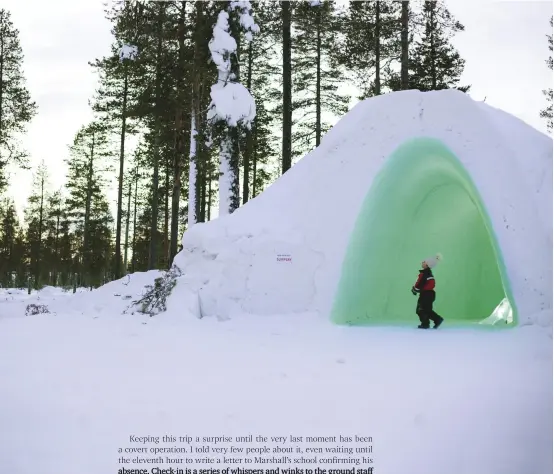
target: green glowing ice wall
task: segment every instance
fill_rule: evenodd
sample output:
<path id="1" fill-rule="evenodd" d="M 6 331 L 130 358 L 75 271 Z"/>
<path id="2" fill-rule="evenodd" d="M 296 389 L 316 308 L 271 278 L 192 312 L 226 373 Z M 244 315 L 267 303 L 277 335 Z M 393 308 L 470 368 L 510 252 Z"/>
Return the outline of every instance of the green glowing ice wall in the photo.
<path id="1" fill-rule="evenodd" d="M 501 254 L 490 221 L 478 192 L 468 174 L 455 155 L 438 140 L 427 138 L 418 138 L 405 143 L 394 152 L 375 179 L 361 208 L 346 253 L 330 319 L 338 324 L 369 325 L 418 325 L 415 307 L 417 298 L 409 291 L 417 277 L 422 259 L 440 252 L 444 260 L 433 270 L 437 281 L 435 310 L 445 317 L 448 325 L 471 325 L 479 323 L 483 326 L 508 327 L 517 325 L 517 314 Z"/>

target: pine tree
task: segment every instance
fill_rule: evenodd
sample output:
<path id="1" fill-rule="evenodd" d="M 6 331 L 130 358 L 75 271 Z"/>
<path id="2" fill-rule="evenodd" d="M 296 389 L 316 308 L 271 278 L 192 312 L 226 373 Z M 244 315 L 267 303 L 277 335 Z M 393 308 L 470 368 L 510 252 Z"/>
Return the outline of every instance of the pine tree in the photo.
<path id="1" fill-rule="evenodd" d="M 213 27 L 222 4 L 226 7 L 226 3 L 196 1 L 191 17 L 191 23 L 193 49 L 191 69 L 191 104 L 190 123 L 194 122 L 194 132 L 191 124 L 191 134 L 188 141 L 189 151 L 189 171 L 187 204 L 188 212 L 187 219 L 189 227 L 198 222 L 204 222 L 210 218 L 211 198 L 213 193 L 211 191 L 214 178 L 214 154 L 212 149 L 211 126 L 204 111 L 209 108 L 211 87 L 217 79 L 217 70 L 214 71 L 209 42 L 205 40 L 213 34 Z"/>
<path id="2" fill-rule="evenodd" d="M 190 92 L 186 85 L 192 82 L 188 62 L 192 55 L 190 2 L 152 2 L 143 4 L 132 28 L 139 54 L 132 71 L 142 71 L 136 81 L 138 93 L 136 106 L 129 113 L 140 121 L 147 152 L 144 158 L 147 167 L 151 170 L 152 205 L 150 234 L 153 239 L 161 238 L 161 243 L 151 240 L 149 251 L 149 268 L 166 267 L 176 246 L 179 212 L 182 196 L 187 188 L 187 183 L 182 181 L 181 174 L 187 170 L 186 153 L 190 123 Z M 129 24 L 121 14 L 118 20 L 118 28 L 128 36 Z"/>
<path id="3" fill-rule="evenodd" d="M 469 86 L 459 86 L 459 81 L 465 65 L 465 61 L 451 43 L 451 39 L 454 34 L 465 30 L 464 26 L 452 16 L 442 1 L 424 1 L 422 10 L 416 20 L 424 28 L 420 38 L 416 40 L 410 56 L 410 88 L 426 91 L 456 88 L 464 92 L 469 91 Z"/>
<path id="4" fill-rule="evenodd" d="M 153 126 L 150 133 L 147 136 L 151 145 L 151 154 L 153 162 L 152 192 L 153 196 L 151 202 L 152 206 L 150 230 L 150 240 L 148 266 L 149 270 L 157 268 L 158 248 L 159 188 L 159 173 L 162 143 L 161 144 L 162 124 L 162 105 L 163 103 L 162 94 L 163 48 L 164 34 L 164 23 L 166 12 L 166 6 L 164 2 L 160 2 L 156 4 L 155 21 L 155 69 L 153 113 Z"/>
<path id="5" fill-rule="evenodd" d="M 540 112 L 540 117 L 547 119 L 547 129 L 549 133 L 552 133 L 553 127 L 553 110 L 552 106 L 553 100 L 553 90 L 554 89 L 550 88 L 542 91 L 545 96 L 548 104 L 548 106 Z M 553 48 L 553 36 L 551 33 L 550 35 L 546 35 L 548 39 L 549 50 L 552 52 Z M 551 54 L 546 61 L 548 67 L 551 71 L 553 68 L 553 60 Z M 550 22 L 551 29 L 553 26 L 553 17 L 551 17 Z"/>
<path id="6" fill-rule="evenodd" d="M 62 229 L 62 223 L 65 217 L 65 211 L 63 198 L 60 190 L 48 195 L 46 204 L 45 233 L 44 249 L 41 256 L 41 261 L 44 267 L 49 268 L 49 275 L 48 284 L 55 286 L 59 285 L 60 275 L 63 271 L 61 251 Z"/>
<path id="7" fill-rule="evenodd" d="M 244 151 L 242 158 L 242 199 L 243 203 L 261 193 L 272 177 L 278 177 L 281 169 L 281 136 L 274 132 L 281 128 L 283 92 L 282 87 L 282 65 L 279 57 L 282 49 L 281 42 L 281 4 L 272 1 L 256 2 L 256 21 L 262 25 L 255 41 L 249 42 L 245 52 L 241 56 L 241 68 L 247 89 L 253 94 L 256 106 L 256 116 L 250 130 L 246 129 L 246 136 L 241 147 Z M 277 172 L 273 173 L 272 166 Z"/>
<path id="8" fill-rule="evenodd" d="M 6 167 L 9 163 L 14 162 L 21 165 L 26 163 L 26 152 L 21 149 L 17 140 L 19 134 L 24 133 L 26 124 L 31 121 L 36 113 L 37 108 L 35 103 L 31 101 L 30 94 L 26 87 L 22 70 L 23 54 L 19 39 L 19 33 L 12 23 L 10 13 L 4 9 L 0 9 L 0 191 L 6 187 Z"/>
<path id="9" fill-rule="evenodd" d="M 137 47 L 138 55 L 129 70 L 129 83 L 133 83 L 132 104 L 128 104 L 128 116 L 137 121 L 145 145 L 144 174 L 151 176 L 151 228 L 149 234 L 153 237 L 148 251 L 150 268 L 166 267 L 176 251 L 178 239 L 178 229 L 183 226 L 182 200 L 186 201 L 188 190 L 188 180 L 183 180 L 181 174 L 188 172 L 188 162 L 191 120 L 194 109 L 197 142 L 195 161 L 193 168 L 197 173 L 194 182 L 196 219 L 201 222 L 205 219 L 212 188 L 213 174 L 207 179 L 210 172 L 212 157 L 207 146 L 206 113 L 210 99 L 209 94 L 214 75 L 208 62 L 209 57 L 208 38 L 213 26 L 217 2 L 207 1 L 189 2 L 179 1 L 175 2 L 128 2 L 111 8 L 108 13 L 116 40 L 128 41 Z M 138 215 L 145 214 L 138 208 Z"/>
<path id="10" fill-rule="evenodd" d="M 143 193 L 140 197 L 141 204 L 137 215 L 134 240 L 133 259 L 134 271 L 145 271 L 149 270 L 149 250 L 152 241 L 156 242 L 157 247 L 155 252 L 158 256 L 162 254 L 163 244 L 162 239 L 162 235 L 158 227 L 156 230 L 157 234 L 152 240 L 151 232 L 152 211 L 153 207 L 152 201 L 153 199 L 151 188 L 143 188 Z M 156 266 L 162 267 L 156 261 Z"/>
<path id="11" fill-rule="evenodd" d="M 220 167 L 219 194 L 219 215 L 231 214 L 240 206 L 239 172 L 240 139 L 245 129 L 250 128 L 255 115 L 255 103 L 250 93 L 239 81 L 238 41 L 240 37 L 241 25 L 246 32 L 245 36 L 248 41 L 252 41 L 252 34 L 257 33 L 259 29 L 252 19 L 250 1 L 222 3 L 226 8 L 220 11 L 217 22 L 214 28 L 214 35 L 209 45 L 213 60 L 218 70 L 218 79 L 211 92 L 212 100 L 208 114 L 208 119 L 212 126 L 212 135 L 219 145 Z"/>
<path id="12" fill-rule="evenodd" d="M 175 102 L 174 71 L 175 67 L 174 40 L 174 19 L 175 5 L 171 2 L 126 2 L 121 6 L 115 5 L 107 16 L 114 25 L 113 30 L 117 40 L 137 52 L 134 61 L 122 61 L 118 67 L 121 72 L 120 79 L 124 79 L 126 73 L 128 78 L 129 96 L 126 105 L 126 118 L 136 121 L 146 145 L 145 166 L 151 170 L 151 188 L 154 195 L 151 224 L 153 239 L 157 238 L 160 213 L 160 199 L 168 198 L 159 192 L 167 193 L 167 179 L 164 187 L 164 174 L 170 171 L 165 165 L 163 151 L 173 147 L 175 123 Z M 152 241 L 149 250 L 149 268 L 156 268 L 159 259 L 157 242 Z M 123 204 L 121 197 L 121 204 L 115 230 L 116 242 L 121 243 Z M 118 184 L 118 195 L 123 193 L 123 183 Z M 116 268 L 123 259 L 117 258 L 115 266 Z M 122 154 L 120 145 L 120 169 Z M 120 255 L 121 250 L 115 250 Z"/>
<path id="13" fill-rule="evenodd" d="M 121 275 L 121 248 L 123 205 L 123 184 L 125 168 L 126 135 L 136 131 L 134 124 L 129 116 L 129 111 L 136 107 L 136 88 L 134 82 L 137 72 L 132 70 L 136 52 L 131 46 L 119 39 L 112 47 L 112 55 L 92 64 L 99 73 L 101 87 L 97 92 L 93 109 L 102 115 L 107 126 L 110 130 L 119 134 L 120 147 L 119 156 L 118 190 L 116 228 L 115 261 L 114 273 L 117 280 Z M 128 7 L 123 10 L 122 15 L 130 15 Z"/>
<path id="14" fill-rule="evenodd" d="M 13 256 L 15 255 L 13 259 L 16 265 L 15 270 L 15 288 L 26 288 L 28 284 L 28 255 L 26 248 L 24 229 L 19 224 L 15 239 L 14 250 Z"/>
<path id="15" fill-rule="evenodd" d="M 340 51 L 339 62 L 346 67 L 354 78 L 354 82 L 361 92 L 360 99 L 382 94 L 383 86 L 389 80 L 385 77 L 391 68 L 391 64 L 397 59 L 399 3 L 378 1 L 370 2 L 350 1 L 343 22 L 345 33 L 342 46 Z"/>
<path id="16" fill-rule="evenodd" d="M 43 284 L 45 275 L 42 270 L 42 265 L 46 259 L 44 253 L 44 242 L 47 225 L 46 224 L 46 205 L 49 195 L 48 191 L 49 185 L 48 171 L 44 159 L 39 165 L 33 179 L 33 185 L 31 194 L 28 199 L 28 205 L 25 212 L 25 217 L 27 229 L 27 239 L 30 261 L 30 271 L 33 276 L 35 288 L 40 288 Z"/>
<path id="17" fill-rule="evenodd" d="M 400 35 L 401 40 L 400 43 L 400 49 L 401 53 L 400 56 L 401 68 L 399 81 L 397 90 L 407 90 L 410 88 L 409 75 L 409 57 L 410 35 L 410 20 L 410 12 L 409 1 L 405 0 L 401 2 Z"/>
<path id="18" fill-rule="evenodd" d="M 133 164 L 135 168 L 129 177 L 132 182 L 132 190 L 130 216 L 129 244 L 131 253 L 129 267 L 131 273 L 138 271 L 148 271 L 151 237 L 152 207 L 153 209 L 152 197 L 152 190 L 151 186 L 152 178 L 152 171 L 148 166 L 149 161 L 148 150 L 148 145 L 142 141 L 137 148 L 134 155 Z M 155 263 L 156 268 L 162 268 L 161 260 L 163 253 L 163 234 L 158 230 L 160 226 L 158 222 L 155 239 L 157 245 L 156 254 L 158 259 Z"/>
<path id="19" fill-rule="evenodd" d="M 342 116 L 348 109 L 349 97 L 339 94 L 339 88 L 343 79 L 342 71 L 336 62 L 334 52 L 338 49 L 337 34 L 338 28 L 334 2 L 328 0 L 315 2 L 301 2 L 296 8 L 294 17 L 296 33 L 293 44 L 293 108 L 295 112 L 295 129 L 293 135 L 293 156 L 299 156 L 319 145 L 322 137 L 331 127 L 329 123 L 324 117 Z"/>
<path id="20" fill-rule="evenodd" d="M 68 287 L 73 280 L 73 274 L 77 272 L 78 267 L 75 263 L 74 258 L 77 249 L 75 236 L 72 230 L 72 224 L 69 215 L 69 210 L 66 203 L 64 203 L 60 212 L 59 227 L 59 245 L 58 249 L 59 255 L 59 260 L 56 269 L 59 275 L 58 281 L 61 286 Z"/>
<path id="21" fill-rule="evenodd" d="M 104 227 L 110 220 L 107 203 L 104 195 L 106 172 L 110 169 L 106 162 L 106 156 L 110 155 L 109 143 L 106 133 L 106 128 L 98 122 L 93 122 L 79 130 L 70 149 L 71 156 L 67 162 L 68 166 L 67 188 L 69 192 L 67 203 L 68 213 L 73 225 L 75 237 L 80 243 L 75 255 L 77 264 L 76 269 L 81 275 L 83 284 L 95 284 L 98 280 L 97 258 L 94 254 L 97 246 L 103 252 L 105 247 L 97 242 L 99 235 L 104 237 L 112 232 L 107 232 Z"/>
<path id="22" fill-rule="evenodd" d="M 255 14 L 256 22 L 261 26 L 255 41 L 249 42 L 240 58 L 241 74 L 247 87 L 255 98 L 256 114 L 252 127 L 246 134 L 241 146 L 244 151 L 242 158 L 242 198 L 243 202 L 261 193 L 271 180 L 277 178 L 292 166 L 292 26 L 294 9 L 299 2 L 277 2 L 270 0 L 263 0 L 255 3 L 256 9 Z"/>
<path id="23" fill-rule="evenodd" d="M 273 124 L 275 124 L 275 116 L 272 111 L 267 110 L 266 105 L 263 101 L 263 95 L 257 101 L 257 110 L 252 133 L 253 148 L 252 153 L 251 180 L 251 197 L 254 198 L 261 193 L 276 176 L 272 171 L 272 162 L 275 163 L 278 158 L 277 145 L 273 131 Z"/>
<path id="24" fill-rule="evenodd" d="M 140 271 L 137 266 L 138 258 L 137 242 L 141 233 L 140 228 L 143 223 L 140 219 L 141 209 L 145 209 L 146 203 L 144 197 L 146 188 L 145 183 L 150 179 L 149 174 L 145 172 L 144 162 L 143 160 L 145 152 L 144 143 L 140 143 L 135 151 L 134 160 L 135 169 L 132 175 L 132 224 L 131 249 L 131 255 L 130 272 Z M 147 270 L 147 258 L 146 263 L 144 270 Z M 148 256 L 148 252 L 142 254 Z"/>
<path id="25" fill-rule="evenodd" d="M 192 122 L 192 114 L 187 113 L 191 102 L 190 91 L 185 85 L 188 72 L 190 78 L 190 61 L 187 68 L 187 57 L 194 59 L 194 54 L 186 37 L 186 2 L 182 1 L 179 4 L 179 10 L 177 31 L 178 51 L 178 57 L 177 66 L 175 70 L 177 91 L 175 113 L 175 140 L 172 166 L 173 170 L 171 196 L 171 229 L 169 241 L 169 249 L 168 261 L 168 267 L 170 267 L 177 252 L 180 201 L 184 190 L 182 184 L 182 175 L 186 168 L 187 130 L 187 122 L 190 117 Z M 167 187 L 168 198 L 170 190 L 168 182 Z M 192 123 L 188 126 L 192 129 Z"/>
<path id="26" fill-rule="evenodd" d="M 283 174 L 291 168 L 292 164 L 292 128 L 293 124 L 292 119 L 293 110 L 292 99 L 292 89 L 293 85 L 292 80 L 292 13 L 293 3 L 287 0 L 281 2 L 282 47 L 282 72 L 283 76 L 282 97 L 282 112 L 283 116 L 282 123 L 282 164 L 281 168 Z"/>
<path id="27" fill-rule="evenodd" d="M 199 217 L 200 201 L 200 182 L 198 174 L 199 169 L 198 154 L 198 129 L 201 128 L 201 120 L 199 116 L 200 106 L 200 92 L 201 74 L 203 61 L 201 59 L 203 51 L 201 47 L 202 43 L 202 35 L 204 24 L 204 2 L 196 1 L 194 10 L 192 15 L 193 31 L 193 37 L 192 39 L 194 46 L 191 69 L 192 73 L 191 84 L 190 136 L 189 145 L 189 166 L 187 208 L 187 223 L 189 228 L 197 222 Z"/>
<path id="28" fill-rule="evenodd" d="M 125 191 L 123 198 L 126 202 L 126 208 L 123 214 L 123 218 L 125 219 L 123 253 L 123 274 L 126 275 L 129 270 L 129 261 L 130 245 L 129 241 L 131 225 L 131 206 L 133 194 L 133 188 L 135 181 L 135 176 L 138 172 L 137 165 L 126 175 L 125 184 Z M 117 252 L 115 257 L 117 259 Z M 114 272 L 114 276 L 116 277 Z"/>
<path id="29" fill-rule="evenodd" d="M 113 220 L 109 210 L 108 202 L 104 194 L 98 194 L 94 196 L 91 205 L 90 216 L 87 228 L 87 236 L 88 250 L 85 254 L 84 264 L 87 277 L 86 282 L 87 286 L 96 287 L 114 279 L 113 268 L 112 262 L 114 257 L 112 238 L 112 226 Z"/>
<path id="30" fill-rule="evenodd" d="M 20 228 L 17 214 L 13 200 L 7 198 L 0 207 L 0 282 L 3 287 L 11 287 L 16 284 L 16 278 L 12 278 L 22 270 L 22 265 L 24 266 L 25 253 L 20 238 Z"/>

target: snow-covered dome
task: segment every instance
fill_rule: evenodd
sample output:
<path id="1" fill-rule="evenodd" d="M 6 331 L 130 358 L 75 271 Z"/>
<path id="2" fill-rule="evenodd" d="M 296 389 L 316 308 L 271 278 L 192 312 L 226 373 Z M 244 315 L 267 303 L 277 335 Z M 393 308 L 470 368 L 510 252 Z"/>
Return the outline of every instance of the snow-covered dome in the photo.
<path id="1" fill-rule="evenodd" d="M 175 290 L 183 297 L 186 293 L 199 314 L 224 317 L 236 311 L 264 314 L 317 311 L 325 318 L 336 312 L 345 282 L 358 280 L 358 293 L 372 291 L 371 272 L 380 274 L 386 286 L 394 281 L 410 282 L 404 291 L 408 291 L 419 262 L 431 252 L 441 251 L 446 257 L 437 270 L 439 289 L 445 297 L 436 303 L 448 306 L 446 295 L 455 298 L 454 286 L 482 285 L 488 277 L 498 305 L 506 304 L 501 294 L 515 306 L 518 324 L 537 323 L 537 314 L 552 311 L 552 140 L 523 122 L 455 90 L 431 92 L 403 91 L 362 101 L 332 128 L 320 145 L 260 195 L 228 216 L 194 226 L 183 235 L 183 248 L 174 261 L 185 273 Z M 437 202 L 418 215 L 436 186 L 463 190 L 444 195 L 444 199 L 457 199 L 439 213 Z M 396 217 L 386 207 L 396 205 L 410 209 L 404 220 Z M 470 222 L 477 251 L 461 236 L 470 229 L 461 223 Z M 380 268 L 357 268 L 353 261 L 379 263 Z M 356 302 L 360 314 L 376 296 Z M 385 247 L 395 225 L 397 246 Z M 419 235 L 410 234 L 424 218 L 427 226 Z M 394 313 L 389 301 L 380 301 L 381 307 Z M 489 300 L 479 308 L 497 309 Z M 475 299 L 480 287 L 467 295 Z M 466 261 L 482 262 L 467 266 Z M 477 320 L 489 314 L 474 315 Z M 413 305 L 413 299 L 401 304 Z"/>

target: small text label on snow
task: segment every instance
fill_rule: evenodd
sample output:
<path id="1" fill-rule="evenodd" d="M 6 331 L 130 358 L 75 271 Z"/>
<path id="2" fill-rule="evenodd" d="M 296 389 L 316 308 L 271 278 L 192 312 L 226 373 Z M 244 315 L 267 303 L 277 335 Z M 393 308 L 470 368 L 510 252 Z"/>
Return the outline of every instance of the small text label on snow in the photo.
<path id="1" fill-rule="evenodd" d="M 278 261 L 276 262 L 292 262 L 292 256 L 289 254 L 277 254 L 276 260 Z"/>

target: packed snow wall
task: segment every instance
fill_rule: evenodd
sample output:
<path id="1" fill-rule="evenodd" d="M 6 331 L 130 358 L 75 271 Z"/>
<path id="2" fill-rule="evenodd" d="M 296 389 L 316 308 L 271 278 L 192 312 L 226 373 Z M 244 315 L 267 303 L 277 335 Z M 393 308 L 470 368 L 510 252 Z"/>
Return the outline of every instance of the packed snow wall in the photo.
<path id="1" fill-rule="evenodd" d="M 396 175 L 386 172 L 400 146 L 422 138 L 440 143 L 456 166 L 436 175 L 450 178 L 452 193 L 444 196 L 453 202 L 441 210 L 440 199 L 426 209 L 441 213 L 437 226 L 446 228 L 430 239 L 411 236 L 405 241 L 410 250 L 393 249 L 407 258 L 394 272 L 381 268 L 372 268 L 363 279 L 384 270 L 392 291 L 405 301 L 389 308 L 412 324 L 418 319 L 414 312 L 415 298 L 409 292 L 422 259 L 438 251 L 443 252 L 444 260 L 436 269 L 438 281 L 438 309 L 449 300 L 465 304 L 449 281 L 464 263 L 461 255 L 475 260 L 474 271 L 484 271 L 483 261 L 494 262 L 487 293 L 492 295 L 490 301 L 481 299 L 467 311 L 479 310 L 479 319 L 504 292 L 517 314 L 517 324 L 551 323 L 552 297 L 552 178 L 552 139 L 512 116 L 457 91 L 418 92 L 404 91 L 369 99 L 358 104 L 325 135 L 320 146 L 302 159 L 260 195 L 233 213 L 206 223 L 196 224 L 183 235 L 183 249 L 174 260 L 184 273 L 178 283 L 175 298 L 199 315 L 226 317 L 238 312 L 273 314 L 315 311 L 328 320 L 336 307 L 344 266 L 369 195 L 383 177 Z M 414 179 L 412 190 L 418 190 L 416 179 L 428 184 L 427 176 L 433 181 L 434 165 L 441 171 L 449 159 L 439 159 L 436 151 L 430 154 L 411 154 L 413 173 L 397 173 L 398 179 Z M 458 225 L 458 232 L 470 232 L 473 243 L 455 235 L 445 227 L 447 220 L 466 220 L 473 230 Z M 459 313 L 444 305 L 445 318 Z M 405 233 L 422 230 L 405 223 Z M 464 322 L 477 321 L 477 316 L 468 315 Z M 450 207 L 459 209 L 460 215 L 447 212 Z M 379 225 L 375 226 L 366 233 L 379 232 Z M 454 191 L 458 186 L 464 189 L 463 193 Z"/>
<path id="2" fill-rule="evenodd" d="M 419 138 L 401 145 L 386 162 L 379 174 L 375 178 L 357 219 L 346 254 L 332 312 L 332 321 L 344 324 L 414 324 L 416 299 L 409 290 L 416 280 L 422 258 L 441 252 L 443 259 L 433 271 L 437 282 L 437 300 L 434 309 L 448 320 L 448 325 L 474 323 L 510 327 L 516 324 L 516 310 L 502 255 L 486 209 L 471 179 L 457 158 L 439 140 Z"/>

